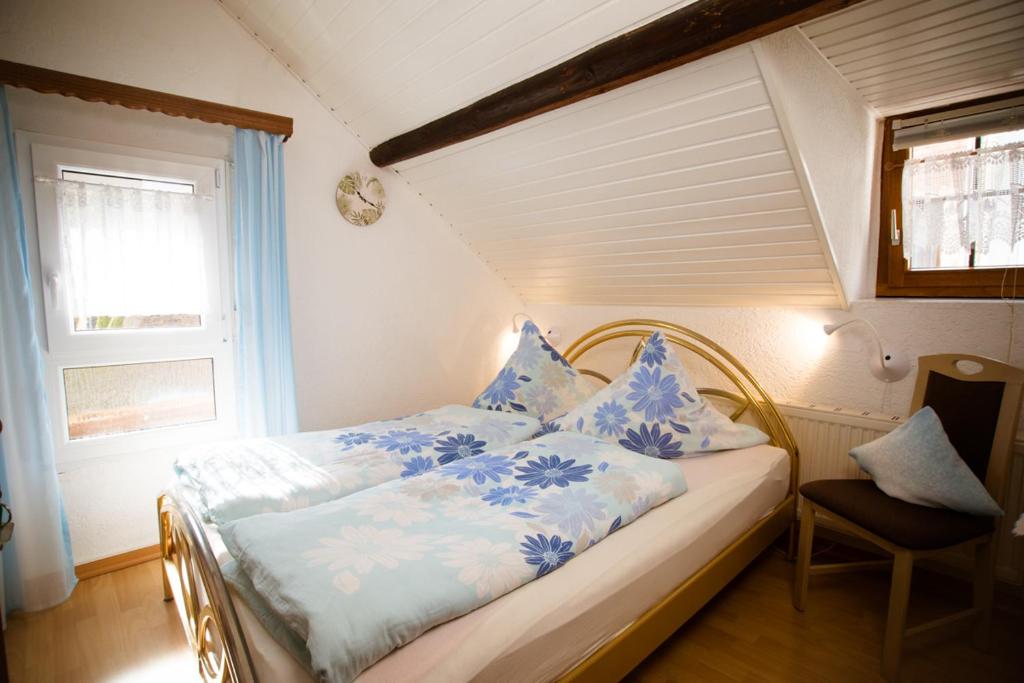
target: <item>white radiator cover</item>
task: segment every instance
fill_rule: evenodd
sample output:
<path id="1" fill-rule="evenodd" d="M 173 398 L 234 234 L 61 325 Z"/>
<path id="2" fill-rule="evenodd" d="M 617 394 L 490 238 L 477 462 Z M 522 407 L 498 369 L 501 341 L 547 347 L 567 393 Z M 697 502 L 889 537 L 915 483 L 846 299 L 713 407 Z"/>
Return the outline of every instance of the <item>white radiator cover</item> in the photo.
<path id="1" fill-rule="evenodd" d="M 830 478 L 869 478 L 848 454 L 850 448 L 879 438 L 901 424 L 905 417 L 795 401 L 785 401 L 778 405 L 785 416 L 799 448 L 800 460 L 800 483 Z M 1006 503 L 1006 514 L 1002 520 L 998 535 L 997 575 L 1000 580 L 1016 585 L 1024 585 L 1024 539 L 1012 536 L 1010 532 L 1014 523 L 1024 511 L 1024 439 L 1018 438 L 1014 446 L 1014 454 L 1009 481 L 1009 493 Z M 960 570 L 970 570 L 972 566 L 971 550 L 941 554 L 941 561 Z"/>

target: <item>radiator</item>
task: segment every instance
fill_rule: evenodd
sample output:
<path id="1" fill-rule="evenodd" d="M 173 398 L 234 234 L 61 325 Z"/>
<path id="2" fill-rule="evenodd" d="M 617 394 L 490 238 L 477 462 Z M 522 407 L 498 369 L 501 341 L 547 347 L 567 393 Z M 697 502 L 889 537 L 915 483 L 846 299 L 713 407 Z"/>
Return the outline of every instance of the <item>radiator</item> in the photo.
<path id="1" fill-rule="evenodd" d="M 831 478 L 868 478 L 848 455 L 849 450 L 855 446 L 879 438 L 901 424 L 903 417 L 815 404 L 787 401 L 778 405 L 785 416 L 799 448 L 800 456 L 800 482 Z M 1010 532 L 1014 523 L 1024 511 L 1024 441 L 1019 437 L 1014 446 L 1005 516 L 1002 520 L 997 549 L 997 575 L 1000 580 L 1019 586 L 1024 585 L 1024 538 L 1013 537 Z M 962 572 L 971 570 L 972 564 L 970 550 L 944 553 L 939 557 L 940 561 Z"/>

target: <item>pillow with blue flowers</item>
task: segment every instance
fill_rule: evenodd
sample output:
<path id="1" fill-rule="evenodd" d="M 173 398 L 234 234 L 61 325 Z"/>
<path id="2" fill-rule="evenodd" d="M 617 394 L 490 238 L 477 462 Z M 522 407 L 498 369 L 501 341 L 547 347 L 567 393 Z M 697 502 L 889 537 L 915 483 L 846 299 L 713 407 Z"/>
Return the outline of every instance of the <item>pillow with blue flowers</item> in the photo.
<path id="1" fill-rule="evenodd" d="M 665 458 L 675 458 L 722 450 L 743 448 L 766 443 L 770 439 L 763 432 L 749 425 L 735 423 L 718 411 L 700 395 L 679 359 L 660 332 L 655 332 L 648 340 L 638 360 L 622 375 L 583 404 L 545 426 L 544 431 L 568 430 L 580 432 L 594 436 L 647 456 Z"/>
<path id="2" fill-rule="evenodd" d="M 523 326 L 518 346 L 499 373 L 483 392 L 474 401 L 472 407 L 501 411 L 517 411 L 537 418 L 543 422 L 564 414 L 575 407 L 595 393 L 597 387 L 576 371 L 554 347 L 549 344 L 532 321 L 527 321 Z"/>

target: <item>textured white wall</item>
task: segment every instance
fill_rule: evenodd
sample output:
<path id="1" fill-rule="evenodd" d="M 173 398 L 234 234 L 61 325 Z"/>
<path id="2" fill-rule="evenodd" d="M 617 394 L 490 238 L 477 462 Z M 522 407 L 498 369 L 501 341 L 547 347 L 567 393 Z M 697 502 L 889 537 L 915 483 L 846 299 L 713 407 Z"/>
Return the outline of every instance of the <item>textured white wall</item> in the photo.
<path id="1" fill-rule="evenodd" d="M 803 401 L 906 415 L 916 374 L 916 361 L 908 378 L 888 386 L 872 377 L 866 364 L 875 344 L 862 325 L 847 327 L 829 337 L 821 329 L 822 324 L 859 316 L 873 322 L 889 346 L 913 360 L 922 355 L 960 351 L 990 357 L 1024 367 L 1024 303 L 1011 305 L 1002 301 L 869 300 L 853 302 L 849 312 L 812 309 L 578 306 L 544 305 L 530 306 L 529 311 L 540 324 L 562 331 L 561 348 L 597 324 L 619 319 L 639 317 L 662 319 L 692 328 L 724 346 L 752 371 L 773 398 Z M 1011 316 L 1015 332 L 1011 338 Z"/>
<path id="2" fill-rule="evenodd" d="M 872 208 L 872 191 L 874 184 L 877 123 L 875 112 L 868 107 L 862 97 L 837 73 L 798 29 L 794 28 L 760 39 L 758 53 L 779 119 L 787 123 L 784 129 L 792 138 L 795 165 L 804 165 L 828 239 L 847 301 L 872 297 L 874 265 L 868 249 L 877 219 Z"/>
<path id="3" fill-rule="evenodd" d="M 373 228 L 354 228 L 342 220 L 334 205 L 335 184 L 348 169 L 370 170 L 366 149 L 279 63 L 211 0 L 98 0 L 87 3 L 46 0 L 16 0 L 0 3 L 0 58 L 294 117 L 295 134 L 285 147 L 290 285 L 300 425 L 309 430 L 409 412 L 473 396 L 499 364 L 497 343 L 513 312 L 520 308 L 517 297 L 458 240 L 449 227 L 395 174 L 379 171 L 390 197 L 387 215 Z M 174 453 L 140 453 L 92 460 L 62 467 L 61 478 L 76 560 L 78 564 L 156 542 L 154 498 L 169 477 Z M 230 148 L 229 128 L 11 90 L 12 107 L 18 128 L 60 135 L 222 157 Z"/>

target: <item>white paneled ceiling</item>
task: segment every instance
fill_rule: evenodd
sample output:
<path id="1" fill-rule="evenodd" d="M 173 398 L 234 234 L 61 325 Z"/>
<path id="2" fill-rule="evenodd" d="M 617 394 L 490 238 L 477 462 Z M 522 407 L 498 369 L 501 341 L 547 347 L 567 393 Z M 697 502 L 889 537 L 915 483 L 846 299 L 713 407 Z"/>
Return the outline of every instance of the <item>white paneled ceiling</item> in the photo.
<path id="1" fill-rule="evenodd" d="M 466 142 L 397 164 L 396 170 L 438 210 L 462 238 L 528 302 L 843 306 L 844 302 L 831 252 L 792 140 L 786 140 L 752 49 L 742 46 Z M 441 116 L 694 0 L 221 0 L 222 5 L 288 65 L 368 147 Z M 822 54 L 878 111 L 886 113 L 1013 89 L 1024 81 L 1024 3 L 1020 0 L 870 0 L 801 27 Z"/>
<path id="2" fill-rule="evenodd" d="M 443 115 L 503 87 L 556 64 L 592 46 L 694 1 L 684 0 L 218 0 L 266 44 L 325 101 L 369 146 Z"/>
<path id="3" fill-rule="evenodd" d="M 896 114 L 1024 88 L 1024 2 L 1018 0 L 872 0 L 804 25 L 800 28 L 846 79 L 883 115 Z"/>
<path id="4" fill-rule="evenodd" d="M 836 286 L 751 48 L 743 46 L 477 139 L 397 164 L 396 169 L 429 199 L 461 236 L 529 302 L 719 304 L 800 304 L 834 306 L 839 303 Z"/>

